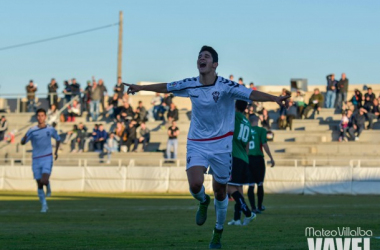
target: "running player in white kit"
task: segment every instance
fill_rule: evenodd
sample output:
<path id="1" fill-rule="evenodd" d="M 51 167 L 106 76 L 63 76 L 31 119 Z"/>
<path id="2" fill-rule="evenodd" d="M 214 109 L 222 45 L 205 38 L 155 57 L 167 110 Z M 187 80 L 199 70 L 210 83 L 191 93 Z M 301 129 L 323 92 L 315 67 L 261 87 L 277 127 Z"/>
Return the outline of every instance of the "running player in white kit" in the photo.
<path id="1" fill-rule="evenodd" d="M 216 211 L 216 222 L 209 248 L 214 249 L 221 248 L 221 237 L 226 216 L 228 203 L 228 198 L 226 195 L 226 186 L 230 176 L 232 161 L 232 141 L 234 128 L 235 108 L 235 99 L 239 99 L 247 101 L 272 102 L 276 102 L 280 105 L 287 105 L 287 96 L 277 97 L 258 91 L 254 91 L 227 79 L 217 76 L 216 69 L 218 66 L 218 53 L 211 47 L 207 46 L 203 46 L 198 55 L 197 65 L 199 72 L 199 76 L 169 83 L 162 83 L 142 86 L 138 85 L 126 84 L 129 88 L 128 93 L 133 94 L 140 91 L 152 91 L 162 93 L 172 93 L 176 96 L 189 97 L 192 103 L 192 113 L 187 145 L 187 174 L 191 195 L 200 202 L 196 217 L 196 224 L 203 225 L 207 218 L 207 209 L 210 202 L 210 198 L 205 192 L 204 185 L 204 175 L 209 167 L 208 173 L 213 175 L 214 204 Z"/>
<path id="2" fill-rule="evenodd" d="M 38 125 L 33 127 L 29 129 L 25 136 L 22 138 L 21 143 L 23 145 L 30 141 L 31 141 L 32 145 L 32 169 L 34 178 L 37 182 L 38 188 L 38 196 L 42 206 L 41 212 L 43 213 L 47 212 L 48 208 L 46 198 L 51 196 L 51 191 L 49 179 L 52 169 L 53 164 L 53 160 L 51 138 L 56 139 L 55 161 L 58 157 L 58 151 L 60 143 L 60 138 L 55 129 L 49 125 L 46 125 L 46 111 L 43 109 L 38 109 L 36 113 L 38 122 Z M 45 195 L 43 188 L 44 184 L 47 190 Z"/>

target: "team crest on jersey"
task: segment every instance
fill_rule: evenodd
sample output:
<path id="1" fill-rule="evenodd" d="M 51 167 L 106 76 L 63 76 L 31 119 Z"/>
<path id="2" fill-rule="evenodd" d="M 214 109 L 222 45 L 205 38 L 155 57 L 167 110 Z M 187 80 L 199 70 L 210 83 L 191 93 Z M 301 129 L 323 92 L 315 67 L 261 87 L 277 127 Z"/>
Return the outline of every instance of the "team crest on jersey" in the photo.
<path id="1" fill-rule="evenodd" d="M 49 138 L 50 136 L 50 132 L 48 130 L 46 133 Z"/>
<path id="2" fill-rule="evenodd" d="M 191 156 L 187 157 L 187 163 L 189 164 L 191 160 Z"/>
<path id="3" fill-rule="evenodd" d="M 220 92 L 216 91 L 215 90 L 212 94 L 213 98 L 215 102 L 216 104 L 219 98 Z"/>

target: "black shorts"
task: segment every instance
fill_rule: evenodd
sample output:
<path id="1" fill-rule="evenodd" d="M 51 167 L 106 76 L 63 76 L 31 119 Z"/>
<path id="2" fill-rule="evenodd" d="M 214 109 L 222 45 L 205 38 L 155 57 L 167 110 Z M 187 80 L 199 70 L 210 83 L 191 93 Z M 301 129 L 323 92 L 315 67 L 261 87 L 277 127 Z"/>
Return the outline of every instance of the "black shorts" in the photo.
<path id="1" fill-rule="evenodd" d="M 263 156 L 255 156 L 249 155 L 249 171 L 251 175 L 250 178 L 250 184 L 255 184 L 259 185 L 263 183 L 264 182 L 265 174 L 265 170 L 266 170 L 264 158 Z"/>
<path id="2" fill-rule="evenodd" d="M 243 160 L 242 159 L 233 157 L 232 169 L 230 179 L 228 183 L 228 185 L 237 186 L 245 185 L 250 183 L 249 181 L 251 174 L 249 173 L 249 169 L 248 164 Z"/>

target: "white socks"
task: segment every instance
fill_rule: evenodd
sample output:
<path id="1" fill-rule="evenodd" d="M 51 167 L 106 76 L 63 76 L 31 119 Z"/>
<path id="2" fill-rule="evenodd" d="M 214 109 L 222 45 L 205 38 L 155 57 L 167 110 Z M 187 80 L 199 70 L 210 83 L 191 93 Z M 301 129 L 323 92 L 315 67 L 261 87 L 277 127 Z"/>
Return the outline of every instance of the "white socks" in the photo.
<path id="1" fill-rule="evenodd" d="M 38 189 L 38 196 L 40 201 L 42 205 L 47 205 L 45 197 L 45 194 L 43 189 Z"/>
<path id="2" fill-rule="evenodd" d="M 201 202 L 202 203 L 206 201 L 205 189 L 203 185 L 202 186 L 202 187 L 199 193 L 196 194 L 192 193 L 191 189 L 190 192 L 194 198 Z"/>
<path id="3" fill-rule="evenodd" d="M 226 219 L 227 210 L 228 204 L 228 196 L 226 196 L 226 197 L 223 201 L 219 201 L 216 199 L 214 199 L 214 203 L 216 212 L 216 224 L 215 228 L 219 230 L 223 229 L 223 226 Z"/>

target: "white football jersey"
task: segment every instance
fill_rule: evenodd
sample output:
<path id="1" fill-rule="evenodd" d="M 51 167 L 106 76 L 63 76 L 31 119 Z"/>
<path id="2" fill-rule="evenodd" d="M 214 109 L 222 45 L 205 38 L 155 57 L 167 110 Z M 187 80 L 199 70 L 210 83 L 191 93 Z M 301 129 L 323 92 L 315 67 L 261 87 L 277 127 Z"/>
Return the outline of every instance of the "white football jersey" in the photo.
<path id="1" fill-rule="evenodd" d="M 192 104 L 192 111 L 190 127 L 188 135 L 188 146 L 196 142 L 196 145 L 211 149 L 215 152 L 232 152 L 232 137 L 234 129 L 235 111 L 235 99 L 248 101 L 252 90 L 222 77 L 218 77 L 213 85 L 204 85 L 199 82 L 199 77 L 193 77 L 167 84 L 167 90 L 176 96 L 185 97 L 190 97 Z"/>
<path id="2" fill-rule="evenodd" d="M 37 159 L 49 156 L 53 155 L 52 154 L 52 149 L 51 138 L 53 138 L 57 141 L 60 141 L 60 138 L 57 132 L 54 128 L 49 125 L 48 125 L 44 128 L 40 128 L 37 126 L 30 128 L 26 134 L 26 142 L 31 141 L 33 150 L 32 151 L 32 155 L 33 159 Z"/>

